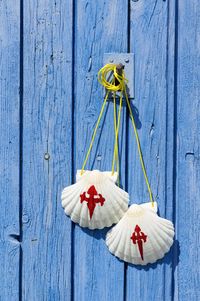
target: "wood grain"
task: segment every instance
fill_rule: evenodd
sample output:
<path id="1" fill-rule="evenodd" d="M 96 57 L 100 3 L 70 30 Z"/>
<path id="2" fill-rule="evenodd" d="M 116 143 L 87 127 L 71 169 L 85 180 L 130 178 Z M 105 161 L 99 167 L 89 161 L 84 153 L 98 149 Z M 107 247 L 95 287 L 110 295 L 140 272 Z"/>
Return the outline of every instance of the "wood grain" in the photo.
<path id="1" fill-rule="evenodd" d="M 61 192 L 64 186 L 71 183 L 72 141 L 72 9 L 72 2 L 68 0 L 68 5 L 63 1 L 40 1 L 24 1 L 24 97 L 23 168 L 23 275 L 23 300 L 70 300 L 71 296 L 71 221 L 65 217 L 61 204 Z"/>
<path id="2" fill-rule="evenodd" d="M 81 168 L 91 137 L 103 100 L 102 88 L 97 81 L 97 72 L 103 65 L 103 54 L 107 52 L 127 52 L 127 10 L 128 6 L 121 0 L 110 1 L 78 1 L 75 10 L 75 114 L 74 112 L 76 126 L 75 133 L 75 155 L 76 157 L 74 170 Z M 104 241 L 107 229 L 92 231 L 85 230 L 75 225 L 73 237 L 74 241 L 74 300 L 80 301 L 85 300 L 123 300 L 124 288 L 124 263 L 119 261 L 109 253 Z M 111 170 L 114 140 L 113 109 L 113 104 L 109 102 L 105 119 L 98 131 L 94 147 L 86 168 L 90 169 Z M 121 143 L 125 142 L 125 124 L 123 121 L 125 117 L 125 111 L 120 135 Z M 124 153 L 125 148 L 123 144 L 122 175 L 124 175 Z M 124 176 L 121 178 L 123 186 L 124 184 Z"/>
<path id="3" fill-rule="evenodd" d="M 199 196 L 200 192 L 199 139 L 200 128 L 199 117 L 199 48 L 200 11 L 198 1 L 126 0 L 101 1 L 83 0 L 36 0 L 0 0 L 0 113 L 1 119 L 0 132 L 1 136 L 0 155 L 0 277 L 0 301 L 83 301 L 87 300 L 102 301 L 170 301 L 196 301 L 200 299 L 199 286 L 200 282 L 199 265 Z M 109 253 L 104 241 L 108 229 L 91 231 L 73 224 L 63 211 L 60 198 L 62 189 L 75 181 L 76 170 L 81 168 L 103 100 L 104 92 L 97 80 L 97 72 L 102 67 L 104 52 L 133 52 L 135 56 L 135 95 L 132 106 L 141 142 L 145 163 L 155 199 L 158 203 L 160 215 L 174 221 L 176 229 L 175 243 L 169 253 L 157 263 L 143 267 L 125 264 Z M 124 105 L 120 132 L 121 186 L 130 193 L 131 203 L 149 202 L 148 194 L 141 168 L 132 127 Z M 114 140 L 113 121 L 113 103 L 109 101 L 86 168 L 90 169 L 111 170 Z"/>
<path id="4" fill-rule="evenodd" d="M 200 299 L 200 293 L 199 289 L 200 277 L 199 268 L 200 264 L 199 253 L 200 244 L 199 233 L 200 224 L 199 220 L 200 206 L 199 202 L 200 190 L 200 167 L 199 154 L 200 132 L 200 89 L 199 85 L 200 79 L 199 71 L 200 63 L 199 37 L 200 31 L 200 9 L 197 1 L 191 2 L 185 2 L 179 1 L 177 9 L 178 32 L 177 43 L 177 52 L 178 56 L 177 65 L 177 87 L 176 104 L 177 108 L 176 121 L 176 139 L 177 143 L 176 156 L 176 231 L 180 246 L 176 253 L 180 253 L 179 260 L 175 276 L 176 281 L 175 290 L 175 296 L 176 300 L 191 300 L 196 301 Z"/>
<path id="5" fill-rule="evenodd" d="M 174 6 L 166 2 L 153 0 L 148 2 L 144 1 L 132 2 L 131 7 L 130 49 L 135 55 L 135 97 L 134 104 L 138 112 L 138 132 L 140 137 L 144 160 L 155 199 L 158 203 L 160 216 L 165 217 L 172 220 L 173 216 L 173 127 L 174 101 L 173 83 L 174 71 L 174 60 L 173 56 L 175 44 L 174 39 Z M 173 284 L 172 250 L 163 259 L 156 263 L 143 267 L 139 267 L 128 265 L 127 270 L 127 285 L 126 292 L 127 296 L 126 300 L 171 300 Z M 129 127 L 128 164 L 129 168 L 128 181 L 128 190 L 132 203 L 141 203 L 149 201 L 149 196 L 140 164 L 136 143 L 132 128 L 130 123 Z"/>
<path id="6" fill-rule="evenodd" d="M 0 117 L 1 121 L 0 126 L 1 143 L 0 152 L 0 205 L 1 203 L 0 217 L 0 300 L 5 301 L 15 301 L 19 293 L 19 273 L 20 251 L 20 241 L 19 201 L 20 181 L 19 177 L 20 157 L 20 150 L 19 146 L 20 134 L 20 124 L 19 120 L 20 112 L 20 98 L 19 93 L 20 79 L 19 75 L 20 61 L 20 5 L 19 1 L 10 1 L 0 1 Z"/>

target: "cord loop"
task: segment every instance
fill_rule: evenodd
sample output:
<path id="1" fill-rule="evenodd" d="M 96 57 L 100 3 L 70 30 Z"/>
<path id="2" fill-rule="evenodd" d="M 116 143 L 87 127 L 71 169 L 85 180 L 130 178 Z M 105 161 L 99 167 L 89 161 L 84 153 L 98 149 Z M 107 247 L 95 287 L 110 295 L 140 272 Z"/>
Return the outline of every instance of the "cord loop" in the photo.
<path id="1" fill-rule="evenodd" d="M 98 80 L 102 86 L 104 86 L 107 91 L 96 125 L 93 133 L 91 142 L 85 159 L 82 167 L 81 174 L 84 172 L 84 169 L 91 151 L 92 147 L 101 118 L 102 117 L 106 102 L 107 102 L 110 91 L 114 92 L 113 93 L 114 113 L 114 124 L 115 140 L 113 156 L 112 169 L 112 175 L 114 172 L 114 166 L 116 162 L 118 175 L 119 178 L 119 166 L 118 143 L 118 137 L 120 121 L 123 95 L 125 96 L 125 98 L 129 112 L 136 140 L 139 156 L 140 161 L 146 184 L 148 189 L 150 200 L 153 207 L 154 205 L 153 195 L 147 175 L 146 169 L 144 163 L 141 147 L 136 125 L 130 103 L 127 93 L 126 89 L 126 85 L 128 81 L 125 77 L 122 63 L 118 65 L 114 64 L 107 64 L 99 70 L 98 75 Z M 118 119 L 116 116 L 116 92 L 121 91 L 120 96 L 120 103 L 118 115 Z"/>

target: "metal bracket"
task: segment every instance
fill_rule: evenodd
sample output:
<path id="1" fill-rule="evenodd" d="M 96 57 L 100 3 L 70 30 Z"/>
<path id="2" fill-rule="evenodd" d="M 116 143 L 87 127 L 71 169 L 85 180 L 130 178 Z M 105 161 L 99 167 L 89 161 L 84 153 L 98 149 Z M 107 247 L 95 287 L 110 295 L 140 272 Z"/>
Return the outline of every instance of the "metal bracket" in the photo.
<path id="1" fill-rule="evenodd" d="M 126 78 L 128 79 L 127 90 L 129 98 L 134 98 L 134 54 L 132 53 L 105 53 L 104 56 L 103 61 L 104 65 L 110 63 L 116 64 L 120 64 L 124 65 L 124 70 Z"/>

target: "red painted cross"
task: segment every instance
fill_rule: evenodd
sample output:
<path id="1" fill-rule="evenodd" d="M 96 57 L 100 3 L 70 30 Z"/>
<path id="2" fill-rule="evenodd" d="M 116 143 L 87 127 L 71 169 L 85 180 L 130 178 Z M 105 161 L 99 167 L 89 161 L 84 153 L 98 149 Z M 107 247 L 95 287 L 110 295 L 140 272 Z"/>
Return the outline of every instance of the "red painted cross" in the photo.
<path id="1" fill-rule="evenodd" d="M 101 194 L 98 194 L 94 185 L 92 185 L 88 190 L 86 196 L 86 192 L 83 192 L 80 196 L 80 201 L 82 204 L 85 200 L 87 203 L 87 204 L 89 211 L 90 219 L 91 219 L 95 208 L 97 203 L 100 203 L 101 207 L 102 205 L 103 207 L 105 200 Z"/>
<path id="2" fill-rule="evenodd" d="M 143 242 L 145 243 L 147 239 L 147 235 L 146 235 L 143 233 L 138 225 L 136 225 L 135 228 L 134 232 L 132 234 L 131 239 L 134 245 L 135 244 L 137 243 L 140 254 L 142 260 L 144 260 L 143 257 Z"/>

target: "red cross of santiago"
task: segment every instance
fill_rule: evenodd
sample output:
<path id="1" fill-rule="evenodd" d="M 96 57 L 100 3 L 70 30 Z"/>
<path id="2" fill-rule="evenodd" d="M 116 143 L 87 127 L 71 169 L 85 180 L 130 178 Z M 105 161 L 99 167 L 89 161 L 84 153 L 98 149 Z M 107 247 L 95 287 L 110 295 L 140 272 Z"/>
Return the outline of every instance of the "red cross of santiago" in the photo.
<path id="1" fill-rule="evenodd" d="M 87 206 L 89 211 L 90 219 L 91 219 L 95 208 L 97 203 L 100 203 L 101 207 L 102 205 L 103 207 L 105 200 L 101 194 L 98 194 L 94 185 L 93 185 L 88 189 L 87 193 L 85 192 L 83 192 L 80 196 L 80 201 L 82 204 L 85 200 L 87 202 Z"/>
<path id="2" fill-rule="evenodd" d="M 143 243 L 145 243 L 147 239 L 147 235 L 144 234 L 144 232 L 142 232 L 140 227 L 137 225 L 136 224 L 134 232 L 132 234 L 131 239 L 133 243 L 133 244 L 137 244 L 138 246 L 138 247 L 142 261 L 143 259 L 144 261 L 143 256 Z"/>

